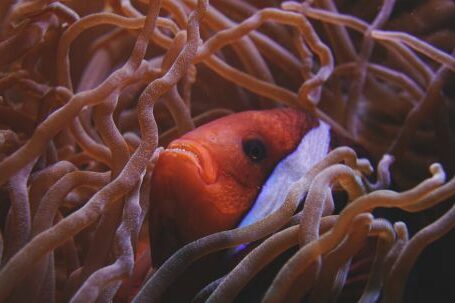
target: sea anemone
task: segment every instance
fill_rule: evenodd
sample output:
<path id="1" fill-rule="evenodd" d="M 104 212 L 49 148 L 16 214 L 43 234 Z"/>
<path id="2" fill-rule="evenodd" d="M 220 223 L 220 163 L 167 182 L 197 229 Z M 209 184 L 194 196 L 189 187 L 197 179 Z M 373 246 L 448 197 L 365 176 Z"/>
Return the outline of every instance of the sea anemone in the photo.
<path id="1" fill-rule="evenodd" d="M 138 252 L 147 240 L 147 212 L 154 203 L 149 181 L 162 146 L 199 125 L 233 112 L 287 106 L 313 113 L 337 132 L 364 147 L 370 158 L 361 158 L 349 147 L 336 148 L 291 187 L 281 208 L 264 219 L 249 226 L 216 233 L 183 246 L 161 266 L 150 270 L 133 302 L 168 302 L 167 291 L 176 289 L 175 282 L 195 261 L 214 253 L 250 243 L 248 251 L 225 268 L 225 272 L 194 294 L 195 301 L 228 302 L 242 298 L 241 292 L 268 267 L 279 264 L 269 280 L 248 301 L 277 302 L 321 302 L 341 300 L 353 260 L 366 242 L 373 241 L 376 249 L 369 255 L 372 262 L 358 298 L 362 302 L 417 302 L 446 296 L 442 271 L 454 272 L 448 233 L 455 227 L 455 184 L 454 85 L 455 59 L 455 3 L 450 0 L 407 1 L 349 1 L 315 0 L 311 1 L 199 0 L 16 1 L 8 0 L 0 2 L 0 199 L 0 302 L 95 302 L 122 301 L 121 293 L 138 264 Z M 425 287 L 425 273 L 442 286 Z M 346 203 L 339 205 L 334 196 L 344 192 Z M 436 253 L 425 254 L 431 244 L 440 243 Z"/>

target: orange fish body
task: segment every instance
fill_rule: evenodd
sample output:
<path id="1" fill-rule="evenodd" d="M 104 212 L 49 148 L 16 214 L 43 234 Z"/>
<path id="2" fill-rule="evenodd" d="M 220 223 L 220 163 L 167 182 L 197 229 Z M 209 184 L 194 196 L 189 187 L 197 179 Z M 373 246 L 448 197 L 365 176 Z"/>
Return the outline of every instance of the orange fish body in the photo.
<path id="1" fill-rule="evenodd" d="M 151 181 L 152 190 L 151 211 L 149 217 L 150 246 L 153 266 L 159 266 L 171 255 L 185 244 L 212 233 L 250 224 L 276 209 L 277 205 L 271 208 L 269 201 L 274 200 L 284 201 L 283 196 L 291 184 L 327 154 L 329 149 L 341 145 L 348 145 L 358 147 L 362 154 L 362 149 L 349 140 L 331 131 L 329 126 L 308 113 L 287 108 L 241 112 L 218 119 L 199 127 L 174 141 L 161 153 L 154 170 Z M 193 264 L 172 288 L 179 292 L 171 291 L 166 294 L 166 302 L 184 302 L 190 300 L 201 286 L 217 278 L 226 270 L 225 265 L 232 262 L 226 262 L 225 256 L 214 254 Z M 150 265 L 150 259 L 141 258 L 144 262 L 141 266 L 135 267 L 135 274 L 125 282 L 125 296 L 130 298 L 136 294 L 148 269 L 141 268 Z M 286 175 L 295 175 L 290 180 Z"/>
<path id="2" fill-rule="evenodd" d="M 159 265 L 176 250 L 185 244 L 206 235 L 219 231 L 234 228 L 250 207 L 267 177 L 279 161 L 294 150 L 307 131 L 318 125 L 318 120 L 306 113 L 286 108 L 269 110 L 241 112 L 213 121 L 198 128 L 173 141 L 161 154 L 156 164 L 152 179 L 152 190 L 151 213 L 149 219 L 152 256 L 153 264 Z"/>

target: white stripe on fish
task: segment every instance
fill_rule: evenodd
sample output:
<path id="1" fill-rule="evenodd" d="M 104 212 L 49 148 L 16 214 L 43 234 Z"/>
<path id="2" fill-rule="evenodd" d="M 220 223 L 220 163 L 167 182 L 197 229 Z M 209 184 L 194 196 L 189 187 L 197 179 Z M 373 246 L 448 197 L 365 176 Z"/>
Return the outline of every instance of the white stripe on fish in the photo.
<path id="1" fill-rule="evenodd" d="M 329 150 L 330 140 L 330 126 L 321 120 L 319 126 L 312 129 L 304 136 L 295 151 L 290 154 L 277 165 L 263 186 L 253 206 L 240 223 L 238 227 L 244 227 L 254 223 L 267 216 L 278 209 L 284 202 L 291 185 L 305 175 L 312 167 L 326 156 Z"/>

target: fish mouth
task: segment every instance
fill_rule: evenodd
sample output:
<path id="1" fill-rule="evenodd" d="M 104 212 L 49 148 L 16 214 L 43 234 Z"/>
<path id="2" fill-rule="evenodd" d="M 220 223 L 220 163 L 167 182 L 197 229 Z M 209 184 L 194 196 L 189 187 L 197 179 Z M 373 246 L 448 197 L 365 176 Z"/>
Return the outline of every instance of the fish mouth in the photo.
<path id="1" fill-rule="evenodd" d="M 192 163 L 196 166 L 201 177 L 205 183 L 210 184 L 214 183 L 217 178 L 217 173 L 216 166 L 208 150 L 202 145 L 192 141 L 186 140 L 176 140 L 178 141 L 171 142 L 164 152 L 177 154 L 183 156 L 192 161 Z"/>

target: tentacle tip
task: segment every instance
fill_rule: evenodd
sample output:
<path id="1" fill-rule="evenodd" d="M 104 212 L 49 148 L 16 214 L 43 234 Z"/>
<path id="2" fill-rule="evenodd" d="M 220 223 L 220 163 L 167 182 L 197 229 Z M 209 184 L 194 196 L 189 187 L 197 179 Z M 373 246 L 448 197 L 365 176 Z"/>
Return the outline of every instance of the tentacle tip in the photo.
<path id="1" fill-rule="evenodd" d="M 393 226 L 396 233 L 399 239 L 407 239 L 408 237 L 408 232 L 407 225 L 402 221 L 396 221 Z"/>
<path id="2" fill-rule="evenodd" d="M 369 213 L 360 213 L 360 214 L 356 216 L 355 220 L 361 220 L 361 221 L 365 220 L 366 222 L 370 222 L 371 220 L 371 223 L 374 219 L 374 218 L 373 214 Z"/>
<path id="3" fill-rule="evenodd" d="M 430 167 L 429 169 L 432 175 L 437 178 L 441 180 L 441 182 L 445 182 L 446 178 L 446 175 L 444 170 L 441 164 L 439 163 L 433 163 Z"/>
<path id="4" fill-rule="evenodd" d="M 394 223 L 394 228 L 402 228 L 406 226 L 406 224 L 402 221 L 398 221 Z"/>
<path id="5" fill-rule="evenodd" d="M 380 162 L 385 162 L 389 165 L 393 163 L 395 161 L 395 157 L 393 155 L 389 154 L 384 154 Z"/>

